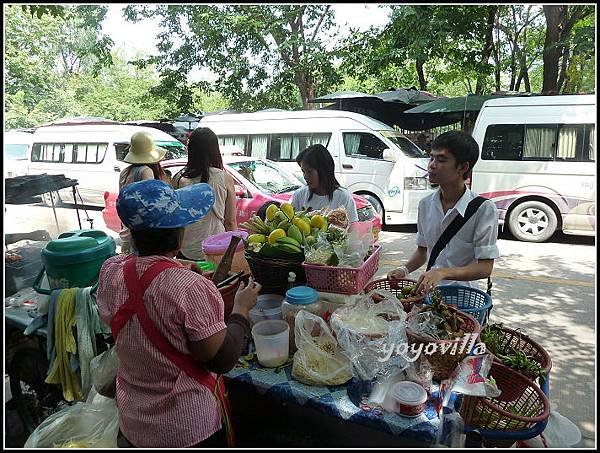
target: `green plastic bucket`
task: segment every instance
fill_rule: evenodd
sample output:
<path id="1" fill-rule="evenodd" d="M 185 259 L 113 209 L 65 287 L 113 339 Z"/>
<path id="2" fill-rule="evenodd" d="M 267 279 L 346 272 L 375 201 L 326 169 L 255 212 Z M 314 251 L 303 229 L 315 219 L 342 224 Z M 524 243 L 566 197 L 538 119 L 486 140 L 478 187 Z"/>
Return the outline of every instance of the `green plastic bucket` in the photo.
<path id="1" fill-rule="evenodd" d="M 78 287 L 82 288 L 97 284 L 99 272 L 104 261 L 115 254 L 116 247 L 114 239 L 101 230 L 89 229 L 64 232 L 55 240 L 49 241 L 41 252 L 43 267 L 33 287 L 38 293 L 49 294 L 52 289 Z M 45 271 L 50 288 L 50 290 L 46 290 L 39 287 L 39 283 Z"/>

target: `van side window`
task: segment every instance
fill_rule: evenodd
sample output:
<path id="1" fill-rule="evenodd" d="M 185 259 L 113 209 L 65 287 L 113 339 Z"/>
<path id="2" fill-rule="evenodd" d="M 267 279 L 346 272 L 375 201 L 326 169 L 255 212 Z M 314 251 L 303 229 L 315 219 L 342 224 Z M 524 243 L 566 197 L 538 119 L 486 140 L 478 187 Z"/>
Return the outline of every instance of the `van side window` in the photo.
<path id="1" fill-rule="evenodd" d="M 320 144 L 327 147 L 332 133 L 295 133 L 293 134 L 272 134 L 270 144 L 269 159 L 276 161 L 294 161 L 300 152 L 311 145 Z"/>
<path id="2" fill-rule="evenodd" d="M 218 137 L 218 141 L 220 145 L 233 145 L 238 147 L 243 150 L 245 154 L 247 154 L 246 147 L 246 143 L 247 139 L 246 135 L 224 135 Z"/>
<path id="3" fill-rule="evenodd" d="M 268 149 L 268 135 L 252 135 L 250 138 L 250 156 L 257 158 L 266 158 Z"/>
<path id="4" fill-rule="evenodd" d="M 550 124 L 530 125 L 504 124 L 502 125 L 491 125 L 487 128 L 481 154 L 483 160 L 511 160 L 538 161 L 591 162 L 595 161 L 595 152 L 593 145 L 594 124 Z"/>
<path id="5" fill-rule="evenodd" d="M 356 157 L 365 157 L 377 159 L 383 159 L 383 151 L 388 148 L 380 139 L 373 135 L 368 133 L 343 133 L 343 137 L 345 152 L 347 156 Z"/>
<path id="6" fill-rule="evenodd" d="M 32 148 L 31 161 L 36 162 L 79 163 L 91 163 L 95 164 L 103 161 L 107 148 L 107 143 L 35 143 Z"/>
<path id="7" fill-rule="evenodd" d="M 115 143 L 115 145 L 116 157 L 117 161 L 124 162 L 124 159 L 127 154 L 129 150 L 130 144 L 128 143 Z"/>

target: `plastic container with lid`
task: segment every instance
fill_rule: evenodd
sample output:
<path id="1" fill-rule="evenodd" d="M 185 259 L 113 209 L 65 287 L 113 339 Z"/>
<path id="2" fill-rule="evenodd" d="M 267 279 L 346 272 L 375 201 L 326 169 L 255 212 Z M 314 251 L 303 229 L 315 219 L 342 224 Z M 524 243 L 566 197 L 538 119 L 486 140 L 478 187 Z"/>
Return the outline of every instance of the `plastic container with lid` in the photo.
<path id="1" fill-rule="evenodd" d="M 39 293 L 49 295 L 52 289 L 76 287 L 82 288 L 94 285 L 98 279 L 100 269 L 106 259 L 115 255 L 116 245 L 114 239 L 101 230 L 88 229 L 70 231 L 60 234 L 57 239 L 49 241 L 44 247 L 41 252 L 43 267 L 32 287 Z M 51 290 L 43 289 L 38 286 L 45 271 Z"/>
<path id="2" fill-rule="evenodd" d="M 232 263 L 231 270 L 233 272 L 237 272 L 244 270 L 245 273 L 250 274 L 250 268 L 244 256 L 244 245 L 243 240 L 246 240 L 248 236 L 248 232 L 241 230 L 234 231 L 230 231 L 211 236 L 205 239 L 202 243 L 203 252 L 207 261 L 214 263 L 217 267 L 229 245 L 232 236 L 237 236 L 243 238 L 237 245 Z"/>
<path id="3" fill-rule="evenodd" d="M 402 381 L 395 384 L 391 387 L 391 397 L 395 404 L 396 412 L 401 415 L 407 417 L 416 417 L 420 415 L 424 412 L 427 399 L 428 398 L 427 393 L 421 385 L 411 381 Z"/>
<path id="4" fill-rule="evenodd" d="M 257 304 L 249 312 L 249 320 L 251 326 L 263 320 L 274 319 L 282 320 L 282 310 L 283 296 L 276 294 L 263 294 L 258 296 Z"/>
<path id="5" fill-rule="evenodd" d="M 323 308 L 318 296 L 318 292 L 313 288 L 306 286 L 296 286 L 287 291 L 282 307 L 282 312 L 283 320 L 289 324 L 290 328 L 290 351 L 294 353 L 297 349 L 294 341 L 295 335 L 295 318 L 297 313 L 301 310 L 305 310 L 311 313 L 319 316 L 323 316 Z"/>

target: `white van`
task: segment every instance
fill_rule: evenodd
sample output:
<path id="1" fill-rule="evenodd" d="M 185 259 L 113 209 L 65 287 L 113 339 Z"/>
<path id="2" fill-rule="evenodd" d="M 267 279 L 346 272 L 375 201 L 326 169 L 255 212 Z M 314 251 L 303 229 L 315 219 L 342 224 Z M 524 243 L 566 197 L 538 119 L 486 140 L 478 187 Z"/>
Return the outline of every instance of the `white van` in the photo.
<path id="1" fill-rule="evenodd" d="M 328 149 L 334 159 L 336 176 L 342 186 L 368 200 L 382 217 L 386 224 L 416 224 L 418 201 L 432 191 L 426 175 L 428 158 L 422 150 L 404 136 L 385 124 L 367 116 L 351 112 L 327 110 L 307 110 L 302 111 L 276 111 L 236 114 L 209 115 L 202 118 L 198 126 L 212 129 L 219 138 L 220 144 L 239 146 L 249 156 L 268 159 L 278 162 L 287 170 L 297 175 L 303 180 L 301 171 L 295 160 L 300 151 L 313 144 L 322 144 Z"/>
<path id="2" fill-rule="evenodd" d="M 128 164 L 122 161 L 128 151 L 131 136 L 136 132 L 145 131 L 151 134 L 157 146 L 168 149 L 165 159 L 186 157 L 185 146 L 169 134 L 154 128 L 117 124 L 80 124 L 78 125 L 59 125 L 41 126 L 34 131 L 30 155 L 29 174 L 63 174 L 78 181 L 78 189 L 84 204 L 94 206 L 104 206 L 104 195 L 106 191 L 118 192 L 118 182 L 119 174 Z M 58 193 L 66 201 L 72 201 L 72 191 L 67 189 Z"/>
<path id="3" fill-rule="evenodd" d="M 28 157 L 33 135 L 31 132 L 27 132 L 13 130 L 9 131 L 5 131 L 3 135 L 4 159 L 4 177 L 9 178 L 26 175 L 28 170 Z"/>
<path id="4" fill-rule="evenodd" d="M 483 196 L 494 200 L 499 211 L 501 225 L 506 225 L 515 237 L 524 241 L 539 242 L 547 240 L 558 230 L 566 234 L 594 235 L 596 227 L 595 193 L 596 149 L 595 127 L 596 117 L 596 101 L 594 95 L 561 95 L 557 96 L 539 96 L 495 99 L 485 102 L 479 114 L 472 134 L 480 148 L 480 160 L 476 163 L 471 183 L 472 189 Z"/>

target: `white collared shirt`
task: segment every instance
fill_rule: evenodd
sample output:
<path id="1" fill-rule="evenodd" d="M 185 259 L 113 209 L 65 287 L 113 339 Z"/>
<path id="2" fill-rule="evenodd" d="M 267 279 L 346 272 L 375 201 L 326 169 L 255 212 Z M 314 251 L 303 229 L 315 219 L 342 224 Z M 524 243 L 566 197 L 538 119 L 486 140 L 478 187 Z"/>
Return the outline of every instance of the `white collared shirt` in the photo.
<path id="1" fill-rule="evenodd" d="M 495 259 L 499 257 L 499 251 L 496 244 L 498 231 L 498 212 L 494 203 L 490 200 L 486 200 L 448 243 L 438 256 L 432 268 L 450 268 L 466 266 L 480 259 Z M 468 203 L 479 195 L 466 188 L 465 192 L 455 205 L 444 214 L 440 194 L 439 188 L 433 193 L 419 201 L 416 245 L 427 248 L 427 261 L 440 236 L 457 215 L 464 216 Z M 454 284 L 465 285 L 478 288 L 478 281 L 456 281 L 442 280 L 439 285 Z"/>

